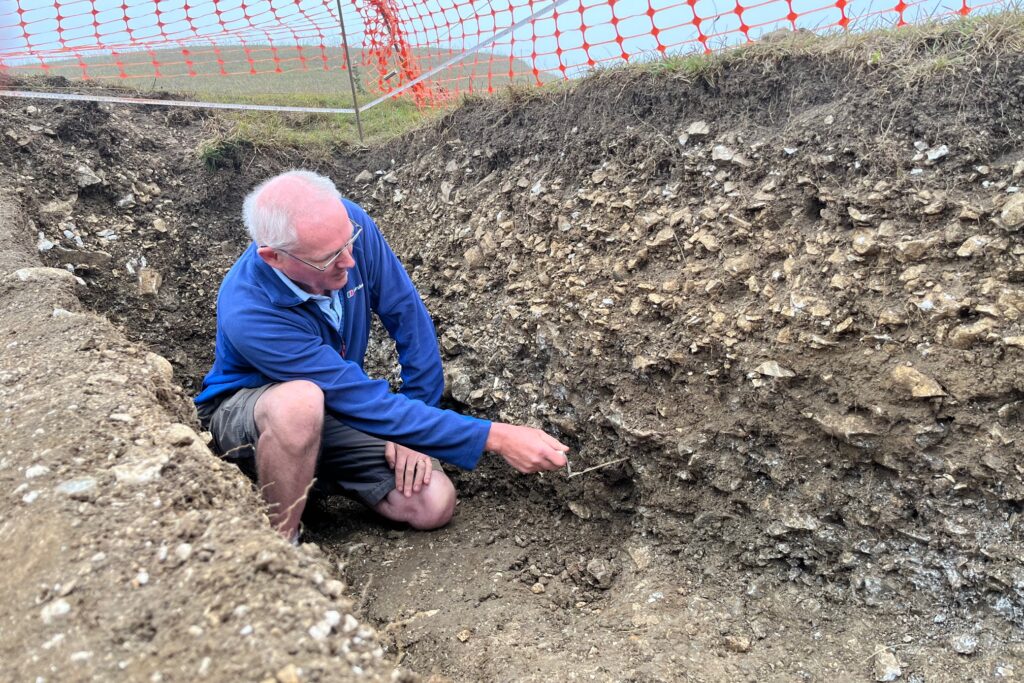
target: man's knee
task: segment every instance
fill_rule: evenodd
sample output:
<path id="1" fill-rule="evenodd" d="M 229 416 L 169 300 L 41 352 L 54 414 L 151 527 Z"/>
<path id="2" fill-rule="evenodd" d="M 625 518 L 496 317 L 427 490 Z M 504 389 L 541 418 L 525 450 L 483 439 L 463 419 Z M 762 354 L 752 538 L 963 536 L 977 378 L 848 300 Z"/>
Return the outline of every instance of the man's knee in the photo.
<path id="1" fill-rule="evenodd" d="M 446 525 L 452 518 L 456 504 L 456 494 L 453 484 L 442 472 L 434 471 L 429 485 L 421 490 L 413 499 L 420 498 L 420 504 L 409 522 L 415 529 L 426 530 L 436 529 Z"/>
<path id="2" fill-rule="evenodd" d="M 255 421 L 260 434 L 272 433 L 276 439 L 296 447 L 307 446 L 320 440 L 324 417 L 324 398 L 322 390 L 314 383 L 304 380 L 297 380 L 279 384 L 267 390 L 258 400 L 255 407 Z"/>

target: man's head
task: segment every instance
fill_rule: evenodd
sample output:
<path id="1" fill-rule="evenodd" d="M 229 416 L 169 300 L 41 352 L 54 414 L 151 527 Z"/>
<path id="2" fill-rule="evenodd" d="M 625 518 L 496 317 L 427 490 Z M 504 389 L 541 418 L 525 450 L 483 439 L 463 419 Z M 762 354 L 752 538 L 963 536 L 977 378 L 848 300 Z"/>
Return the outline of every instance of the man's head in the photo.
<path id="1" fill-rule="evenodd" d="M 243 217 L 245 225 L 257 247 L 259 256 L 269 265 L 281 271 L 305 290 L 318 294 L 328 290 L 339 289 L 347 282 L 347 272 L 354 264 L 350 242 L 353 238 L 353 228 L 335 186 L 329 179 L 307 171 L 290 171 L 264 181 L 249 194 L 243 205 Z"/>

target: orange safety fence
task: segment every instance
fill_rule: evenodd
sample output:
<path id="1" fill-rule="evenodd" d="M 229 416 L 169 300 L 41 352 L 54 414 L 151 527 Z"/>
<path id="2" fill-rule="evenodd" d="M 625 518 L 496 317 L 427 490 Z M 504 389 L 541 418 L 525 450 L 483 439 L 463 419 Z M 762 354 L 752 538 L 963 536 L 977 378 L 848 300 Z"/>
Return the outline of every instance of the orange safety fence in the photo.
<path id="1" fill-rule="evenodd" d="M 751 40 L 778 29 L 806 29 L 821 33 L 903 25 L 936 18 L 996 10 L 1007 6 L 1006 0 L 754 0 L 747 5 L 741 0 L 355 0 L 49 0 L 5 0 L 0 7 L 0 75 L 55 74 L 75 79 L 122 82 L 147 80 L 159 88 L 159 79 L 195 80 L 240 77 L 263 77 L 251 83 L 254 93 L 268 86 L 267 75 L 290 80 L 297 74 L 315 76 L 348 71 L 338 13 L 344 12 L 348 43 L 362 94 L 395 94 L 408 91 L 421 106 L 440 103 L 465 92 L 491 92 L 510 83 L 540 83 L 577 76 L 597 67 L 668 55 L 708 52 Z"/>

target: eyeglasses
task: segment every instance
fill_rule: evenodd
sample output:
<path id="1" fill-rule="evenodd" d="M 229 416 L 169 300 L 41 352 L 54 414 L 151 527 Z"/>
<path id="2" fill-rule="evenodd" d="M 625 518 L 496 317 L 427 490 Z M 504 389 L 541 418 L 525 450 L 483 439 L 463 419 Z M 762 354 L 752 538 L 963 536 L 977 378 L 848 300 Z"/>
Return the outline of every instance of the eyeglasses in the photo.
<path id="1" fill-rule="evenodd" d="M 282 249 L 275 250 L 287 255 L 296 260 L 320 272 L 326 272 L 329 267 L 344 253 L 352 249 L 356 240 L 360 235 L 363 230 L 361 227 L 345 245 L 324 262 L 322 266 L 312 263 L 293 255 Z"/>

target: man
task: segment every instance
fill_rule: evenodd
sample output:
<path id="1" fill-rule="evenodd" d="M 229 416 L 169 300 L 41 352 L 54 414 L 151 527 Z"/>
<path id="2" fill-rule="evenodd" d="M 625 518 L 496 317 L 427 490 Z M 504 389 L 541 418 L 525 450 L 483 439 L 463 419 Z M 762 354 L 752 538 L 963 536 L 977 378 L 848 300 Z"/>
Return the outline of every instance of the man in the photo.
<path id="1" fill-rule="evenodd" d="M 253 241 L 224 278 L 218 297 L 215 362 L 196 401 L 202 422 L 212 433 L 219 451 L 257 480 L 268 506 L 271 522 L 288 540 L 296 541 L 306 496 L 315 480 L 317 489 L 356 497 L 384 517 L 422 529 L 434 529 L 449 522 L 455 507 L 455 487 L 442 471 L 433 468 L 432 457 L 466 469 L 475 467 L 484 449 L 498 453 L 514 468 L 525 474 L 564 467 L 566 446 L 541 430 L 473 418 L 438 408 L 444 378 L 433 324 L 411 281 L 370 217 L 355 203 L 341 198 L 331 180 L 305 171 L 290 171 L 263 182 L 244 200 L 243 219 Z M 391 392 L 387 381 L 368 379 L 362 368 L 372 312 L 377 314 L 397 345 L 403 383 L 400 393 Z"/>

